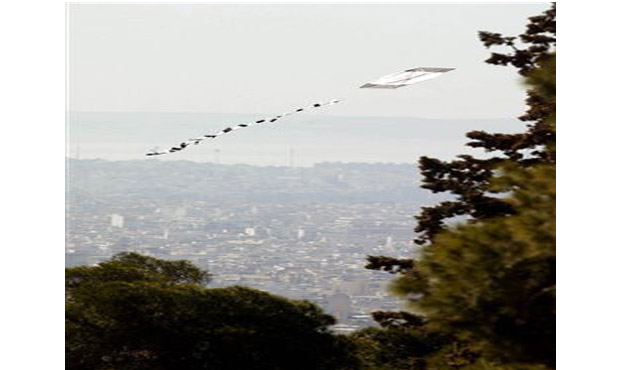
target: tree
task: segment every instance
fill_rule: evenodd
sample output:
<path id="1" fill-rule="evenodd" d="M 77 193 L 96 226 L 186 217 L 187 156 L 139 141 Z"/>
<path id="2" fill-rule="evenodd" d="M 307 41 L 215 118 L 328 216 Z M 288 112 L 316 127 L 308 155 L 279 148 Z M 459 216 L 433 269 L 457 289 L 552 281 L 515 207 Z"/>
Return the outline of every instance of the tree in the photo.
<path id="1" fill-rule="evenodd" d="M 357 363 L 348 353 L 349 344 L 344 338 L 330 334 L 328 327 L 336 321 L 308 301 L 293 301 L 256 290 L 242 287 L 210 289 L 201 286 L 208 274 L 186 261 L 164 261 L 135 254 L 123 254 L 97 266 L 71 268 L 67 269 L 66 336 L 66 363 L 68 369 L 261 369 L 355 369 Z"/>
<path id="2" fill-rule="evenodd" d="M 480 354 L 480 358 L 468 365 L 467 369 L 539 369 L 555 367 L 555 48 L 555 4 L 540 16 L 530 18 L 526 32 L 517 38 L 482 31 L 479 36 L 486 46 L 508 47 L 507 54 L 493 53 L 487 63 L 515 66 L 528 84 L 528 111 L 520 118 L 528 123 L 526 132 L 519 134 L 491 134 L 477 130 L 466 134 L 472 141 L 467 145 L 495 153 L 492 157 L 483 159 L 462 155 L 458 160 L 447 162 L 422 156 L 419 162 L 423 177 L 423 187 L 434 192 L 448 192 L 455 198 L 425 209 L 417 216 L 419 237 L 416 242 L 424 247 L 422 255 L 418 260 L 371 256 L 367 267 L 400 274 L 393 284 L 393 290 L 408 299 L 415 312 L 422 313 L 428 322 L 427 327 L 466 342 L 471 350 Z M 458 216 L 467 220 L 455 227 L 448 227 L 444 221 Z"/>
<path id="3" fill-rule="evenodd" d="M 116 254 L 111 259 L 94 266 L 84 266 L 65 269 L 66 289 L 68 293 L 86 285 L 116 282 L 156 282 L 164 284 L 207 284 L 211 278 L 209 273 L 184 260 L 174 261 L 167 261 L 130 252 Z"/>
<path id="4" fill-rule="evenodd" d="M 465 145 L 497 154 L 489 158 L 480 159 L 469 155 L 460 155 L 455 161 L 444 161 L 427 157 L 420 157 L 419 164 L 422 176 L 422 187 L 436 193 L 448 193 L 454 196 L 453 200 L 445 201 L 430 207 L 424 207 L 416 217 L 417 225 L 414 230 L 418 233 L 416 243 L 422 245 L 430 244 L 436 235 L 447 228 L 445 221 L 455 217 L 466 217 L 474 221 L 513 214 L 514 210 L 511 205 L 493 194 L 493 190 L 488 188 L 496 170 L 507 160 L 522 166 L 527 166 L 539 163 L 555 163 L 555 124 L 552 118 L 555 113 L 555 98 L 549 96 L 550 83 L 555 90 L 555 71 L 551 81 L 547 81 L 545 89 L 539 84 L 531 84 L 527 92 L 528 111 L 520 119 L 528 123 L 526 132 L 515 134 L 489 133 L 482 131 L 474 131 L 467 133 L 467 137 L 473 140 Z M 541 15 L 529 18 L 526 32 L 518 37 L 505 37 L 498 33 L 480 32 L 479 36 L 484 45 L 508 48 L 508 52 L 504 54 L 494 52 L 486 62 L 495 65 L 510 65 L 516 67 L 522 76 L 532 76 L 546 60 L 555 65 L 556 23 L 556 9 L 555 4 Z M 372 256 L 367 267 L 373 269 L 401 272 L 411 269 L 413 263 L 412 259 L 396 259 L 384 256 L 378 257 Z"/>
<path id="5" fill-rule="evenodd" d="M 481 159 L 462 154 L 457 161 L 446 162 L 426 157 L 421 157 L 419 163 L 423 179 L 422 187 L 433 192 L 447 192 L 456 196 L 456 200 L 443 202 L 436 206 L 423 208 L 421 213 L 416 217 L 418 224 L 414 230 L 422 235 L 415 241 L 421 245 L 431 243 L 436 235 L 445 229 L 445 220 L 458 216 L 466 216 L 478 220 L 513 214 L 514 208 L 502 199 L 489 194 L 495 192 L 488 187 L 496 169 L 507 160 L 522 166 L 527 166 L 539 163 L 555 163 L 555 152 L 551 150 L 555 142 L 555 127 L 549 119 L 555 112 L 555 99 L 546 98 L 536 86 L 527 90 L 528 111 L 520 119 L 529 123 L 526 132 L 518 134 L 487 133 L 483 131 L 471 131 L 466 136 L 473 140 L 466 145 L 476 148 L 482 148 L 486 151 L 497 153 L 493 158 Z M 480 38 L 486 47 L 503 46 L 510 48 L 508 54 L 493 53 L 486 63 L 498 65 L 513 65 L 523 77 L 539 69 L 543 62 L 554 58 L 554 51 L 556 40 L 556 9 L 554 3 L 551 8 L 539 16 L 531 17 L 526 32 L 518 37 L 525 47 L 519 48 L 515 37 L 504 37 L 500 34 L 488 32 L 480 32 Z M 555 69 L 553 75 L 555 85 Z"/>
<path id="6" fill-rule="evenodd" d="M 430 327 L 428 321 L 420 316 L 400 311 L 402 312 L 377 312 L 373 314 L 375 320 L 380 324 L 382 328 L 366 328 L 353 333 L 349 338 L 355 345 L 355 351 L 362 364 L 362 369 L 375 370 L 438 370 L 442 369 L 451 370 L 460 369 L 474 362 L 479 357 L 478 353 L 471 350 L 466 342 L 444 332 Z"/>
<path id="7" fill-rule="evenodd" d="M 438 235 L 431 246 L 424 249 L 423 255 L 416 264 L 416 275 L 404 274 L 394 282 L 393 289 L 398 293 L 411 297 L 412 306 L 424 313 L 434 328 L 447 333 L 454 333 L 460 338 L 475 344 L 474 349 L 483 352 L 486 358 L 503 363 L 541 364 L 553 368 L 555 361 L 555 168 L 547 163 L 527 168 L 505 168 L 505 174 L 494 183 L 505 189 L 517 188 L 507 200 L 515 209 L 514 216 L 491 219 L 476 223 L 464 224 Z"/>

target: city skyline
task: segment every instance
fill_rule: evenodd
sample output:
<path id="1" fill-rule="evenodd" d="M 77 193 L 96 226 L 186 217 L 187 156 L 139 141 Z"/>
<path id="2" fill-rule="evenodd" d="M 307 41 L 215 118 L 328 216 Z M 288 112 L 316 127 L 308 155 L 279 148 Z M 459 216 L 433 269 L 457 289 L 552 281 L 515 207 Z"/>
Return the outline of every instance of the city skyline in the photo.
<path id="1" fill-rule="evenodd" d="M 315 302 L 337 317 L 343 331 L 374 325 L 371 311 L 400 309 L 402 302 L 388 293 L 386 287 L 392 278 L 389 274 L 365 269 L 366 256 L 379 254 L 405 258 L 419 250 L 412 242 L 414 237 L 412 216 L 419 207 L 436 199 L 431 194 L 414 187 L 415 177 L 413 166 L 388 164 L 322 164 L 309 168 L 236 166 L 176 161 L 117 161 L 68 159 L 68 173 L 65 256 L 67 266 L 92 265 L 107 259 L 117 253 L 131 251 L 166 259 L 186 259 L 213 274 L 212 287 L 243 285 L 295 299 L 307 299 Z"/>

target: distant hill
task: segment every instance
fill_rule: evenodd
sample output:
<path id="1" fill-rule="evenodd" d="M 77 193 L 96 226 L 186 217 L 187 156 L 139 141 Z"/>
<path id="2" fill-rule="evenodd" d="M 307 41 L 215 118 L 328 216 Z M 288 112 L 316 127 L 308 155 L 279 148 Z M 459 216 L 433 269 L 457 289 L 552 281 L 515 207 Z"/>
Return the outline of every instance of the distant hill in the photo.
<path id="1" fill-rule="evenodd" d="M 233 133 L 173 155 L 160 157 L 161 160 L 188 160 L 200 162 L 218 162 L 230 164 L 285 165 L 292 161 L 299 166 L 308 166 L 322 162 L 376 162 L 415 163 L 420 155 L 448 158 L 464 151 L 465 133 L 472 130 L 483 130 L 503 132 L 516 132 L 524 130 L 524 123 L 514 119 L 455 120 L 411 118 L 407 117 L 342 117 L 307 114 L 288 117 L 277 124 L 259 125 Z M 118 160 L 143 159 L 146 151 L 156 145 L 163 149 L 192 137 L 215 132 L 224 127 L 250 121 L 269 116 L 264 114 L 248 115 L 201 113 L 160 113 L 138 112 L 123 113 L 105 112 L 68 112 L 68 157 L 93 158 Z"/>

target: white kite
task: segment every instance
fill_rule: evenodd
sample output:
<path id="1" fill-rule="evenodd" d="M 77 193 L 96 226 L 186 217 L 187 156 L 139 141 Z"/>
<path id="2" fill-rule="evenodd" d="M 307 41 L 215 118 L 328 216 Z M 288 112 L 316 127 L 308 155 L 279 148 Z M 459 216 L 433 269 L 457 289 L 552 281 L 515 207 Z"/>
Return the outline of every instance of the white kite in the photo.
<path id="1" fill-rule="evenodd" d="M 419 67 L 384 76 L 374 81 L 364 84 L 359 88 L 374 88 L 393 89 L 413 84 L 438 77 L 445 73 L 453 70 L 454 68 Z M 180 151 L 192 144 L 196 145 L 207 139 L 214 139 L 224 134 L 243 128 L 264 123 L 273 123 L 286 116 L 321 107 L 332 105 L 340 102 L 343 100 L 336 99 L 325 102 L 315 103 L 311 105 L 287 112 L 281 114 L 271 118 L 262 119 L 225 128 L 213 134 L 207 134 L 182 142 L 178 145 L 170 148 L 164 151 L 153 149 L 145 155 L 149 156 L 162 155 Z"/>
<path id="2" fill-rule="evenodd" d="M 442 74 L 453 70 L 455 68 L 418 67 L 417 68 L 409 69 L 404 71 L 384 76 L 374 81 L 365 84 L 359 87 L 362 88 L 375 88 L 394 89 L 431 79 L 441 76 Z"/>

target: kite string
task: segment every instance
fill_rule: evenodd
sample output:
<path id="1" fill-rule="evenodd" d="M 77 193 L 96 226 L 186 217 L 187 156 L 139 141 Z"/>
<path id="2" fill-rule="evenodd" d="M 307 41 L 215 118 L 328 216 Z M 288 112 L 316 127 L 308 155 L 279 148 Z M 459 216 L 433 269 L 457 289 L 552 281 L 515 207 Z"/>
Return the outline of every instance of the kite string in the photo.
<path id="1" fill-rule="evenodd" d="M 196 145 L 206 139 L 214 139 L 222 135 L 239 129 L 248 127 L 259 124 L 268 123 L 274 123 L 286 116 L 303 112 L 307 110 L 332 105 L 341 102 L 343 99 L 334 99 L 329 101 L 316 103 L 307 106 L 283 113 L 274 117 L 262 119 L 248 123 L 239 124 L 235 126 L 225 128 L 214 134 L 208 134 L 195 138 L 190 139 L 181 143 L 177 146 L 172 147 L 165 151 L 158 151 L 154 149 L 146 154 L 148 156 L 161 155 L 168 154 L 180 151 L 186 148 L 191 144 Z"/>

